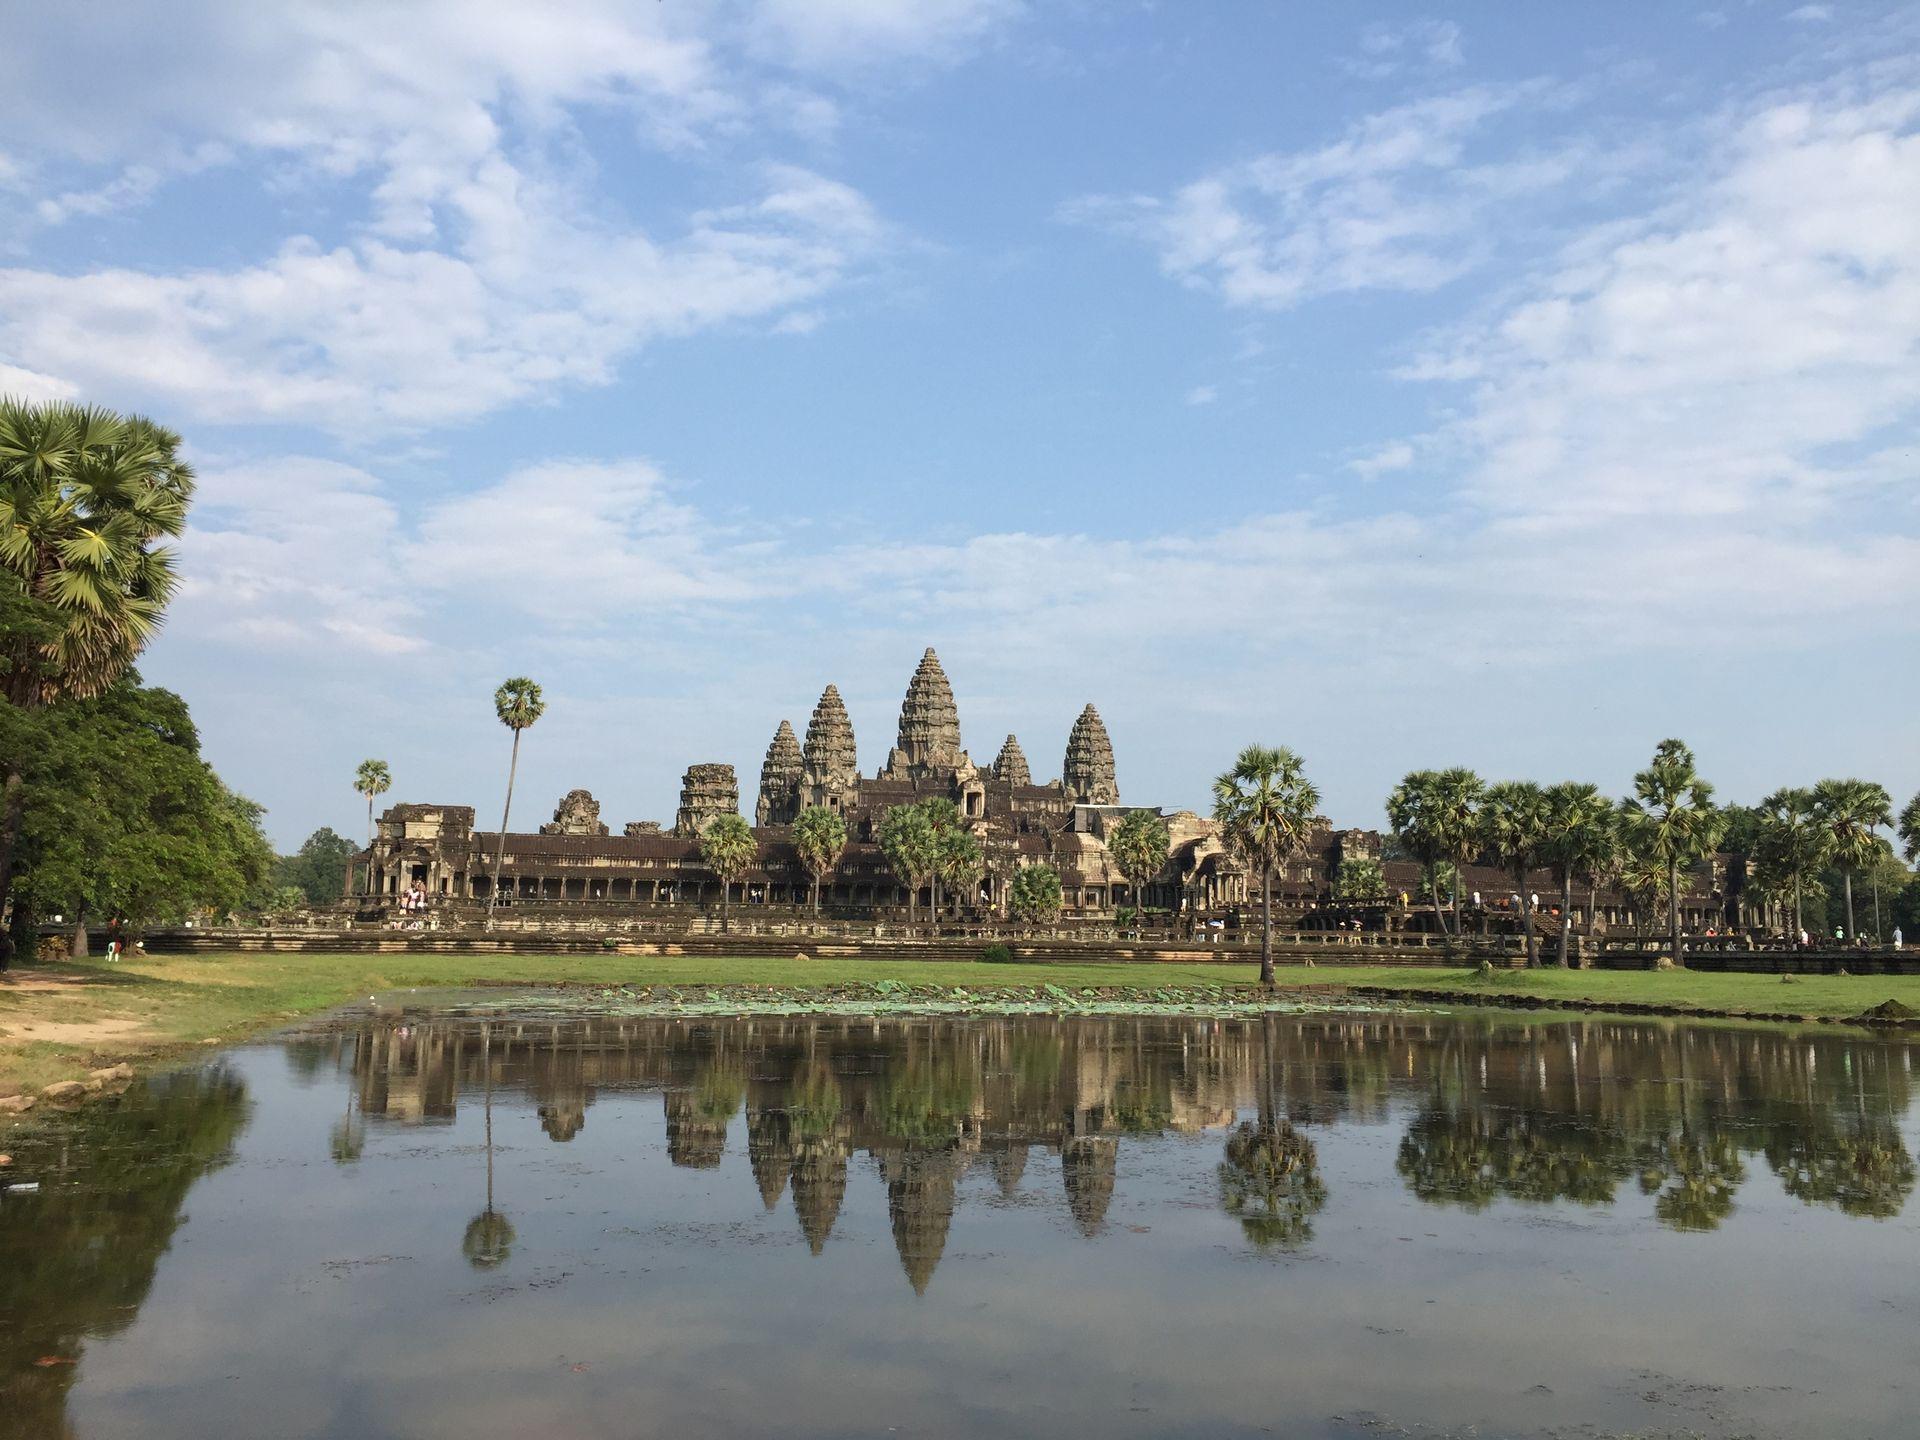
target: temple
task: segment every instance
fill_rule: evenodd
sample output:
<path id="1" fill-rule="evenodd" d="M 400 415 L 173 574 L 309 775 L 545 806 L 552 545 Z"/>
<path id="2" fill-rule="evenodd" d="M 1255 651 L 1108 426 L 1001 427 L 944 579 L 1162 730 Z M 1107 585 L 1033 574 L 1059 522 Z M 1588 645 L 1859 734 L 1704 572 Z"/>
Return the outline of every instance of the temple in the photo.
<path id="1" fill-rule="evenodd" d="M 850 843 L 819 891 L 822 911 L 843 920 L 889 920 L 932 902 L 930 886 L 911 896 L 876 842 L 886 811 L 937 796 L 950 800 L 979 841 L 984 865 L 973 893 L 945 898 L 976 917 L 1005 916 L 1010 879 L 1023 865 L 1044 864 L 1058 872 L 1067 919 L 1109 917 L 1128 905 L 1196 916 L 1234 911 L 1248 904 L 1259 882 L 1223 843 L 1214 821 L 1195 812 L 1122 804 L 1113 742 L 1095 705 L 1085 704 L 1066 735 L 1059 777 L 1037 784 L 1021 742 L 1008 734 L 988 767 L 976 766 L 964 744 L 953 689 L 934 649 L 928 648 L 910 678 L 887 759 L 870 777 L 861 774 L 853 726 L 837 687 L 825 686 L 800 738 L 786 718 L 776 723 L 751 801 L 758 856 L 727 897 L 736 905 L 797 908 L 811 903 L 812 881 L 793 842 L 793 823 L 807 807 L 827 807 L 844 815 Z M 686 768 L 673 822 L 633 821 L 613 835 L 590 791 L 572 789 L 534 833 L 477 831 L 473 806 L 403 803 L 388 808 L 354 869 L 376 901 L 418 886 L 449 910 L 489 901 L 496 853 L 501 859 L 497 906 L 638 910 L 718 904 L 721 883 L 701 859 L 699 838 L 718 815 L 741 813 L 741 787 L 733 764 L 713 761 Z M 1333 879 L 1348 860 L 1380 861 L 1389 893 L 1418 894 L 1419 868 L 1387 856 L 1378 831 L 1334 828 L 1323 819 L 1306 851 L 1274 874 L 1275 902 L 1295 919 L 1330 901 Z M 1169 828 L 1171 854 L 1160 875 L 1138 888 L 1128 881 L 1106 841 L 1128 810 L 1150 808 Z M 1711 923 L 1720 903 L 1717 874 L 1707 874 L 1687 899 L 1689 923 Z M 1465 886 L 1505 899 L 1512 882 L 1500 872 L 1467 867 Z M 1623 919 L 1624 898 L 1603 895 L 1602 919 Z M 1409 924 L 1424 923 L 1403 903 Z"/>

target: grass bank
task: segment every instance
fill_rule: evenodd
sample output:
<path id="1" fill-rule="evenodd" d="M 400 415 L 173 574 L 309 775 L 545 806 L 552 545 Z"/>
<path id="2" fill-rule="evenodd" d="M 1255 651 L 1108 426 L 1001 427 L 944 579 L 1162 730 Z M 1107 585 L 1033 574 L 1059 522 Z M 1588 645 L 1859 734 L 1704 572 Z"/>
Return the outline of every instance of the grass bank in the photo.
<path id="1" fill-rule="evenodd" d="M 112 965 L 99 961 L 21 967 L 0 983 L 0 1097 L 29 1092 L 123 1060 L 142 1066 L 177 1057 L 201 1045 L 230 1042 L 377 991 L 397 988 L 519 982 L 591 985 L 768 985 L 791 991 L 892 981 L 943 987 L 1159 988 L 1173 986 L 1231 996 L 1254 988 L 1255 968 L 1172 964 L 1017 965 L 912 961 L 672 958 L 600 956 L 238 954 L 149 958 Z M 1438 967 L 1311 967 L 1281 966 L 1280 981 L 1287 988 L 1329 998 L 1341 992 L 1482 1004 L 1542 1004 L 1601 1010 L 1763 1018 L 1844 1019 L 1891 998 L 1920 1011 L 1920 977 L 1807 976 L 1785 984 L 1776 976 L 1681 972 L 1572 971 L 1478 972 Z"/>

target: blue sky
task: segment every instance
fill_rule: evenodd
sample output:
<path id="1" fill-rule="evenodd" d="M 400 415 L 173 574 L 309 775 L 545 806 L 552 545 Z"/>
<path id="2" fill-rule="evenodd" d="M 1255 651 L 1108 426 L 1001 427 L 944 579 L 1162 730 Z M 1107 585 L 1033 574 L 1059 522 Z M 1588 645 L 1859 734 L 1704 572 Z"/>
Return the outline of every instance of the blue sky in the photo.
<path id="1" fill-rule="evenodd" d="M 1300 749 L 1340 823 L 1378 825 L 1381 794 L 1409 767 L 1467 762 L 1491 777 L 1588 778 L 1618 791 L 1663 735 L 1685 736 L 1729 799 L 1840 772 L 1915 790 L 1920 588 L 1920 18 L 1903 5 L 1787 3 L 1395 6 L 991 0 L 573 0 L 541 6 L 184 3 L 21 7 L 0 57 L 0 389 L 140 408 L 185 432 L 202 477 L 180 603 L 143 671 L 188 695 L 215 761 L 289 845 L 322 822 L 357 834 L 352 766 L 382 755 L 403 798 L 496 805 L 506 746 L 489 695 L 509 673 L 541 679 L 551 708 L 525 747 L 519 816 L 531 824 L 570 786 L 591 787 L 610 821 L 668 817 L 686 764 L 729 760 L 750 790 L 776 722 L 803 723 L 828 680 L 846 693 L 866 770 L 883 762 L 906 681 L 925 644 L 941 651 L 978 761 L 1015 730 L 1040 777 L 1056 775 L 1071 719 L 1091 699 L 1110 723 L 1126 799 L 1200 807 L 1209 777 L 1251 739 Z"/>

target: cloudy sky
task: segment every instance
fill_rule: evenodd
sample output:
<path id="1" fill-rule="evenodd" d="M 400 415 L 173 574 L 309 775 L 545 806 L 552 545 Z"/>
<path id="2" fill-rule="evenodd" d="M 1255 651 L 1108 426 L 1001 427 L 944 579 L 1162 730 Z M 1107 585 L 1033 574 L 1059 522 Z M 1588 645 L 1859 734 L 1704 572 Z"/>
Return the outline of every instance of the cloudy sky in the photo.
<path id="1" fill-rule="evenodd" d="M 1125 798 L 1188 807 L 1243 742 L 1292 744 L 1343 823 L 1377 825 L 1383 790 L 1415 765 L 1623 786 L 1660 737 L 1683 735 L 1730 799 L 1837 772 L 1920 786 L 1920 456 L 1920 13 L 1866 0 L 1445 7 L 1056 0 L 551 0 L 544 4 L 178 1 L 16 6 L 0 56 L 0 389 L 145 410 L 185 432 L 202 476 L 180 602 L 144 673 L 189 697 L 215 762 L 289 845 L 322 822 L 358 834 L 353 765 L 388 758 L 399 798 L 496 805 L 508 747 L 489 696 L 507 674 L 541 679 L 551 706 L 524 749 L 522 820 L 587 785 L 612 821 L 668 816 L 688 762 L 730 760 L 749 790 L 776 722 L 803 723 L 826 681 L 846 693 L 868 771 L 884 761 L 905 683 L 924 645 L 942 653 L 977 760 L 1017 730 L 1039 776 L 1055 776 L 1073 715 L 1092 699 L 1113 731 Z"/>

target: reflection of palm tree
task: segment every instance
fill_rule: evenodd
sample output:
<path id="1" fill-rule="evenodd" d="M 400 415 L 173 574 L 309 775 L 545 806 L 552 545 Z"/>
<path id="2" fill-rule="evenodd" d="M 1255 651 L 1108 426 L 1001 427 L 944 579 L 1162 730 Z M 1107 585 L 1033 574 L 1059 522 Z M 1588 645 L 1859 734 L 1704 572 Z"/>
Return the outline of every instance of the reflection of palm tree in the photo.
<path id="1" fill-rule="evenodd" d="M 342 1165 L 354 1163 L 360 1158 L 364 1150 L 365 1134 L 364 1121 L 355 1117 L 354 1110 L 355 1087 L 353 1071 L 358 1065 L 350 1065 L 346 1094 L 346 1110 L 344 1118 L 333 1126 L 330 1136 L 330 1152 L 334 1163 Z M 353 1042 L 357 1058 L 360 1040 L 357 1034 Z"/>
<path id="2" fill-rule="evenodd" d="M 1312 1239 L 1312 1217 L 1324 1207 L 1327 1193 L 1318 1171 L 1316 1146 L 1288 1120 L 1275 1117 L 1271 1015 L 1262 1018 L 1262 1060 L 1258 1099 L 1258 1122 L 1242 1122 L 1228 1139 L 1219 1172 L 1222 1209 L 1239 1221 L 1246 1238 L 1259 1248 L 1295 1249 Z"/>
<path id="3" fill-rule="evenodd" d="M 497 1268 L 508 1259 L 516 1237 L 514 1227 L 506 1216 L 495 1211 L 493 1192 L 493 1145 L 491 1119 L 491 1090 L 490 1025 L 482 1024 L 486 1169 L 486 1207 L 468 1223 L 463 1239 L 462 1251 L 469 1263 L 477 1269 Z"/>

